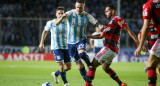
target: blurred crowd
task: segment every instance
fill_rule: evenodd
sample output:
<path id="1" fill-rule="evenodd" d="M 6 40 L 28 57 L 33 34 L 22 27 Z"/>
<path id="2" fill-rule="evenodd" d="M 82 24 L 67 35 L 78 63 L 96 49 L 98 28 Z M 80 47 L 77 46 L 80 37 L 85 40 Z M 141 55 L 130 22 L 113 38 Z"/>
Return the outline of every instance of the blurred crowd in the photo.
<path id="1" fill-rule="evenodd" d="M 55 18 L 55 14 L 56 8 L 59 4 L 64 6 L 66 11 L 67 11 L 74 8 L 74 5 L 76 0 L 1 0 L 0 3 L 0 17 L 3 18 L 43 18 L 42 24 L 42 28 L 40 28 L 40 20 L 11 20 L 1 19 L 0 25 L 1 35 L 1 43 L 4 45 L 13 45 L 20 46 L 25 45 L 34 46 L 38 46 L 40 39 L 39 34 L 42 30 L 48 20 L 51 19 Z M 143 4 L 148 0 L 121 0 L 120 7 L 121 17 L 125 19 L 132 31 L 137 35 L 142 26 L 142 10 Z M 110 2 L 116 5 L 117 5 L 117 0 L 86 0 L 86 7 L 85 11 L 86 11 L 92 15 L 97 19 L 98 19 L 100 23 L 105 24 L 107 25 L 107 21 L 108 21 L 105 17 L 104 12 L 106 4 Z M 121 37 L 121 46 L 126 47 L 126 41 L 125 36 L 126 38 L 126 33 L 124 32 Z M 94 27 L 89 25 L 87 29 L 87 34 L 91 34 L 95 31 Z M 135 47 L 135 44 L 133 44 L 133 40 L 129 39 L 129 46 L 131 47 Z M 51 44 L 48 36 L 47 43 L 47 44 Z"/>

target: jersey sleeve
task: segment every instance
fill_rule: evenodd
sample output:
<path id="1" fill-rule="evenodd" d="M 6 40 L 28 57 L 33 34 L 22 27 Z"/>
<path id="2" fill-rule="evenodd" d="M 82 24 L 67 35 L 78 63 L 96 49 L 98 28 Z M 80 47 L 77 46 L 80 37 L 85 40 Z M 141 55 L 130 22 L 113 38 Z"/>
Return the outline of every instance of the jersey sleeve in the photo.
<path id="1" fill-rule="evenodd" d="M 143 14 L 143 19 L 151 19 L 151 7 L 149 5 L 145 4 L 143 7 L 143 12 L 142 10 Z"/>
<path id="2" fill-rule="evenodd" d="M 88 18 L 90 23 L 92 23 L 94 25 L 98 23 L 98 21 L 91 15 L 87 13 Z"/>
<path id="3" fill-rule="evenodd" d="M 68 16 L 65 18 L 69 18 L 69 17 L 73 11 L 74 10 L 69 10 L 71 11 L 67 11 L 65 14 Z"/>
<path id="4" fill-rule="evenodd" d="M 109 31 L 109 28 L 107 28 L 103 30 L 102 33 L 105 34 L 106 34 L 107 31 Z"/>
<path id="5" fill-rule="evenodd" d="M 97 35 L 94 33 L 96 32 L 92 33 L 92 35 Z M 95 40 L 91 38 L 90 40 Z"/>
<path id="6" fill-rule="evenodd" d="M 48 21 L 45 26 L 44 29 L 45 31 L 49 31 L 51 29 L 51 25 L 52 21 Z"/>

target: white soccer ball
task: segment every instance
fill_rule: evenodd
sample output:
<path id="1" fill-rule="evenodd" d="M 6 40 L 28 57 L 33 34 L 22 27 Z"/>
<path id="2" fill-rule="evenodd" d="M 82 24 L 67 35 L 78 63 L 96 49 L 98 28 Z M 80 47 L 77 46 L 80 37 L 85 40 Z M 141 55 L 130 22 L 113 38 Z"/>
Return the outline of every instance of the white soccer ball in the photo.
<path id="1" fill-rule="evenodd" d="M 41 85 L 43 86 L 53 86 L 50 82 L 46 82 Z"/>

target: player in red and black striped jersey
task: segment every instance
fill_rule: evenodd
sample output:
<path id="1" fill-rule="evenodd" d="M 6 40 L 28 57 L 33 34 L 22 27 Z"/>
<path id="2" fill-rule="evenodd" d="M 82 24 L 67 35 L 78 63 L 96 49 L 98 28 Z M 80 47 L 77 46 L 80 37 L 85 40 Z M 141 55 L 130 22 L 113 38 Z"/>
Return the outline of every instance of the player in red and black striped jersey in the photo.
<path id="1" fill-rule="evenodd" d="M 149 30 L 146 41 L 147 41 L 147 47 L 148 51 L 150 51 L 152 47 L 158 38 L 159 32 L 157 28 L 152 24 L 150 24 L 149 29 Z M 160 64 L 158 64 L 157 67 L 158 71 L 156 71 L 158 75 L 160 72 Z M 141 38 L 141 30 L 138 34 L 138 39 L 140 42 Z M 145 51 L 147 50 L 143 49 L 141 49 Z M 146 68 L 145 70 L 147 70 Z M 147 64 L 146 65 L 147 67 Z"/>
<path id="2" fill-rule="evenodd" d="M 90 35 L 86 36 L 89 38 L 98 39 L 105 38 L 105 41 L 104 46 L 97 54 L 93 60 L 92 64 L 93 65 L 89 67 L 89 70 L 87 74 L 87 80 L 85 86 L 90 86 L 93 79 L 94 79 L 96 68 L 100 65 L 102 65 L 103 70 L 108 74 L 109 74 L 112 79 L 116 81 L 119 85 L 120 86 L 127 86 L 127 84 L 122 82 L 112 68 L 110 68 L 110 66 L 112 62 L 113 58 L 117 56 L 119 51 L 119 43 L 121 30 L 124 29 L 133 39 L 136 43 L 138 46 L 139 42 L 138 40 L 132 31 L 130 30 L 128 26 L 122 18 L 118 16 L 116 16 L 116 9 L 114 5 L 108 4 L 110 5 L 107 5 L 105 10 L 105 14 L 108 19 L 112 19 L 111 20 L 107 26 L 107 28 L 101 33 L 103 34 L 95 35 Z"/>
<path id="3" fill-rule="evenodd" d="M 144 20 L 142 30 L 141 40 L 139 45 L 136 50 L 134 54 L 138 57 L 139 55 L 145 40 L 149 31 L 149 26 L 152 19 L 153 25 L 157 28 L 158 32 L 160 29 L 160 0 L 149 0 L 148 2 L 144 4 L 143 9 L 143 22 Z M 156 86 L 157 77 L 156 72 L 156 68 L 160 61 L 160 33 L 159 33 L 158 38 L 152 47 L 149 52 L 150 52 L 149 57 L 147 64 L 148 80 L 148 86 Z"/>

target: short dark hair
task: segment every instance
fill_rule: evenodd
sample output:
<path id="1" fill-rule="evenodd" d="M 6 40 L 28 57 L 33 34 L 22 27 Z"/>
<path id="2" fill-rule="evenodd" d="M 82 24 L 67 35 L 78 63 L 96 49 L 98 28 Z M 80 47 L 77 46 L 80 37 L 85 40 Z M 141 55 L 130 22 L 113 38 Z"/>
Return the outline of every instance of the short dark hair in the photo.
<path id="1" fill-rule="evenodd" d="M 60 10 L 64 10 L 66 9 L 62 6 L 58 6 L 56 10 L 56 11 Z"/>
<path id="2" fill-rule="evenodd" d="M 85 4 L 85 0 L 76 0 L 76 3 L 81 3 Z"/>
<path id="3" fill-rule="evenodd" d="M 117 10 L 116 6 L 112 4 L 107 4 L 106 7 L 108 7 L 112 10 Z"/>

